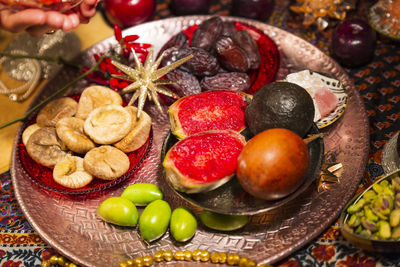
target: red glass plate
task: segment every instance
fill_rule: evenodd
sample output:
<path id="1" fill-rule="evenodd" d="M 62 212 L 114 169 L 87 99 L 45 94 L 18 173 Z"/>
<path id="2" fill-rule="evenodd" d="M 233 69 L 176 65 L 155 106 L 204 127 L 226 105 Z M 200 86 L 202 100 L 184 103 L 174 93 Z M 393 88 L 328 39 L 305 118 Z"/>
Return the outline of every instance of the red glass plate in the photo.
<path id="1" fill-rule="evenodd" d="M 28 175 L 29 178 L 36 184 L 45 189 L 58 193 L 74 195 L 92 193 L 108 189 L 124 181 L 128 178 L 131 177 L 140 166 L 147 155 L 152 143 L 152 131 L 151 131 L 147 140 L 146 143 L 136 150 L 127 154 L 130 161 L 130 166 L 127 172 L 121 177 L 111 180 L 105 180 L 94 177 L 94 178 L 87 186 L 76 189 L 70 189 L 59 184 L 54 181 L 51 169 L 40 164 L 33 160 L 29 155 L 24 144 L 22 142 L 22 135 L 20 138 L 18 145 L 18 155 L 24 170 Z M 36 117 L 34 117 L 31 122 L 26 125 L 28 126 L 36 122 Z M 72 98 L 78 101 L 80 96 L 75 94 Z"/>
<path id="2" fill-rule="evenodd" d="M 238 31 L 247 31 L 254 39 L 257 42 L 261 58 L 261 62 L 260 67 L 256 70 L 252 71 L 248 73 L 251 79 L 251 87 L 245 93 L 253 94 L 257 91 L 263 86 L 274 81 L 279 68 L 280 61 L 280 57 L 278 48 L 274 41 L 260 30 L 248 25 L 238 22 L 234 22 L 235 26 Z M 194 32 L 200 25 L 193 25 L 183 31 L 188 37 L 190 43 Z"/>

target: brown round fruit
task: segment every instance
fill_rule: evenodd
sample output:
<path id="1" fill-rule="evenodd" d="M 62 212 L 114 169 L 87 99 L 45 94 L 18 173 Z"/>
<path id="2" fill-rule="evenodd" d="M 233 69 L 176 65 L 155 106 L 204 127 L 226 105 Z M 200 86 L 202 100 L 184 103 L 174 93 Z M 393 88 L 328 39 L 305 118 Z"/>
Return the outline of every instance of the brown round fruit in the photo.
<path id="1" fill-rule="evenodd" d="M 302 138 L 290 130 L 279 128 L 275 128 L 261 132 L 249 140 L 241 152 L 238 159 L 237 173 L 237 178 L 244 190 L 255 197 L 267 200 L 274 200 L 285 197 L 296 190 L 304 180 L 309 164 L 309 156 L 307 147 Z"/>

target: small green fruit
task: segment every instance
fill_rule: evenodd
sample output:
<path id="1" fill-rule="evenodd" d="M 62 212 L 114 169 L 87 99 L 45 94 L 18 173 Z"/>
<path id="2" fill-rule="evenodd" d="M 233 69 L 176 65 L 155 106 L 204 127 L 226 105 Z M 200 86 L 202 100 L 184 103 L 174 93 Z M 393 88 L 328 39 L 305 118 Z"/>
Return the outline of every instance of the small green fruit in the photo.
<path id="1" fill-rule="evenodd" d="M 248 216 L 246 215 L 228 215 L 216 213 L 205 210 L 203 210 L 200 215 L 200 220 L 203 224 L 209 228 L 216 230 L 223 231 L 233 231 L 239 229 L 243 227 L 247 224 L 248 220 Z"/>
<path id="2" fill-rule="evenodd" d="M 162 200 L 155 200 L 146 206 L 141 215 L 139 221 L 139 227 L 142 238 L 147 242 L 151 242 L 161 237 L 167 231 L 169 224 L 171 216 L 171 210 L 170 206 L 166 201 Z"/>
<path id="3" fill-rule="evenodd" d="M 137 209 L 135 205 L 130 201 L 121 197 L 110 197 L 102 202 L 98 208 L 97 211 L 98 216 L 105 221 L 116 225 L 123 226 L 136 226 L 139 217 Z"/>
<path id="4" fill-rule="evenodd" d="M 158 186 L 148 183 L 139 183 L 128 186 L 121 195 L 121 197 L 125 198 L 129 200 L 135 204 L 137 206 L 145 206 L 154 201 L 163 199 L 163 193 Z"/>
<path id="5" fill-rule="evenodd" d="M 193 214 L 188 208 L 184 207 L 178 207 L 172 212 L 170 224 L 170 231 L 175 240 L 179 242 L 185 242 L 193 237 L 197 229 L 197 220 Z"/>

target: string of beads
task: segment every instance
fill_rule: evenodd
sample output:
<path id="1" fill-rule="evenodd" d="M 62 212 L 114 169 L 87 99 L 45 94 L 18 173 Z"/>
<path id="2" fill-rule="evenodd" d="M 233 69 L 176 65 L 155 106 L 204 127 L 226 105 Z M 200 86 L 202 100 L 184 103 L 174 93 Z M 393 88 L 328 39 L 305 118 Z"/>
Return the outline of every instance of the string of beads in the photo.
<path id="1" fill-rule="evenodd" d="M 226 264 L 230 266 L 249 267 L 273 267 L 270 265 L 260 264 L 258 265 L 252 260 L 246 257 L 242 257 L 237 254 L 228 254 L 224 252 L 215 252 L 211 253 L 206 250 L 197 250 L 191 251 L 187 250 L 183 251 L 181 250 L 174 253 L 170 250 L 162 250 L 158 251 L 152 256 L 150 255 L 128 260 L 120 263 L 120 267 L 147 267 L 151 266 L 155 263 L 175 261 L 184 261 L 191 262 L 189 261 L 210 262 L 216 264 Z M 54 255 L 48 260 L 42 261 L 41 267 L 59 266 L 70 267 L 77 267 L 77 265 L 71 262 L 67 261 L 65 257 Z"/>

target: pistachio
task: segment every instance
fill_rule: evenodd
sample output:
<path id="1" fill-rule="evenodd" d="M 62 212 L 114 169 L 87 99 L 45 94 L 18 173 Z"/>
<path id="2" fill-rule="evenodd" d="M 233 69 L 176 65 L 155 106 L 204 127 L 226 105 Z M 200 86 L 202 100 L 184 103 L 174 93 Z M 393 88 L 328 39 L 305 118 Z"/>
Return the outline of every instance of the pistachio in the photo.
<path id="1" fill-rule="evenodd" d="M 364 228 L 373 232 L 377 231 L 378 229 L 378 227 L 376 223 L 368 220 L 363 220 L 362 222 L 361 220 L 361 224 L 365 227 Z M 360 233 L 361 235 L 362 230 Z"/>
<path id="2" fill-rule="evenodd" d="M 371 221 L 375 222 L 379 220 L 378 216 L 373 212 L 369 206 L 365 206 L 364 209 L 364 213 L 367 219 Z"/>
<path id="3" fill-rule="evenodd" d="M 394 240 L 400 240 L 400 226 L 398 226 L 394 228 L 392 232 L 391 238 Z"/>
<path id="4" fill-rule="evenodd" d="M 372 188 L 375 192 L 379 194 L 379 193 L 383 191 L 383 189 L 382 185 L 378 184 L 373 184 Z"/>
<path id="5" fill-rule="evenodd" d="M 387 239 L 391 237 L 391 231 L 390 224 L 386 221 L 379 221 L 378 224 L 379 229 L 378 231 L 379 237 L 381 237 L 383 239 Z"/>
<path id="6" fill-rule="evenodd" d="M 359 201 L 349 206 L 347 210 L 348 213 L 353 214 L 361 210 L 366 202 L 364 199 L 360 199 Z"/>
<path id="7" fill-rule="evenodd" d="M 395 191 L 396 192 L 400 192 L 400 177 L 398 176 L 392 179 L 392 185 Z"/>
<path id="8" fill-rule="evenodd" d="M 352 214 L 348 222 L 347 223 L 348 225 L 352 227 L 356 227 L 360 225 L 361 220 L 360 219 L 356 214 Z"/>
<path id="9" fill-rule="evenodd" d="M 400 209 L 396 209 L 392 211 L 390 215 L 390 226 L 395 227 L 397 227 L 400 223 Z"/>
<path id="10" fill-rule="evenodd" d="M 363 198 L 365 201 L 370 202 L 371 202 L 376 199 L 377 195 L 373 190 L 368 190 L 365 194 L 364 192 Z"/>

